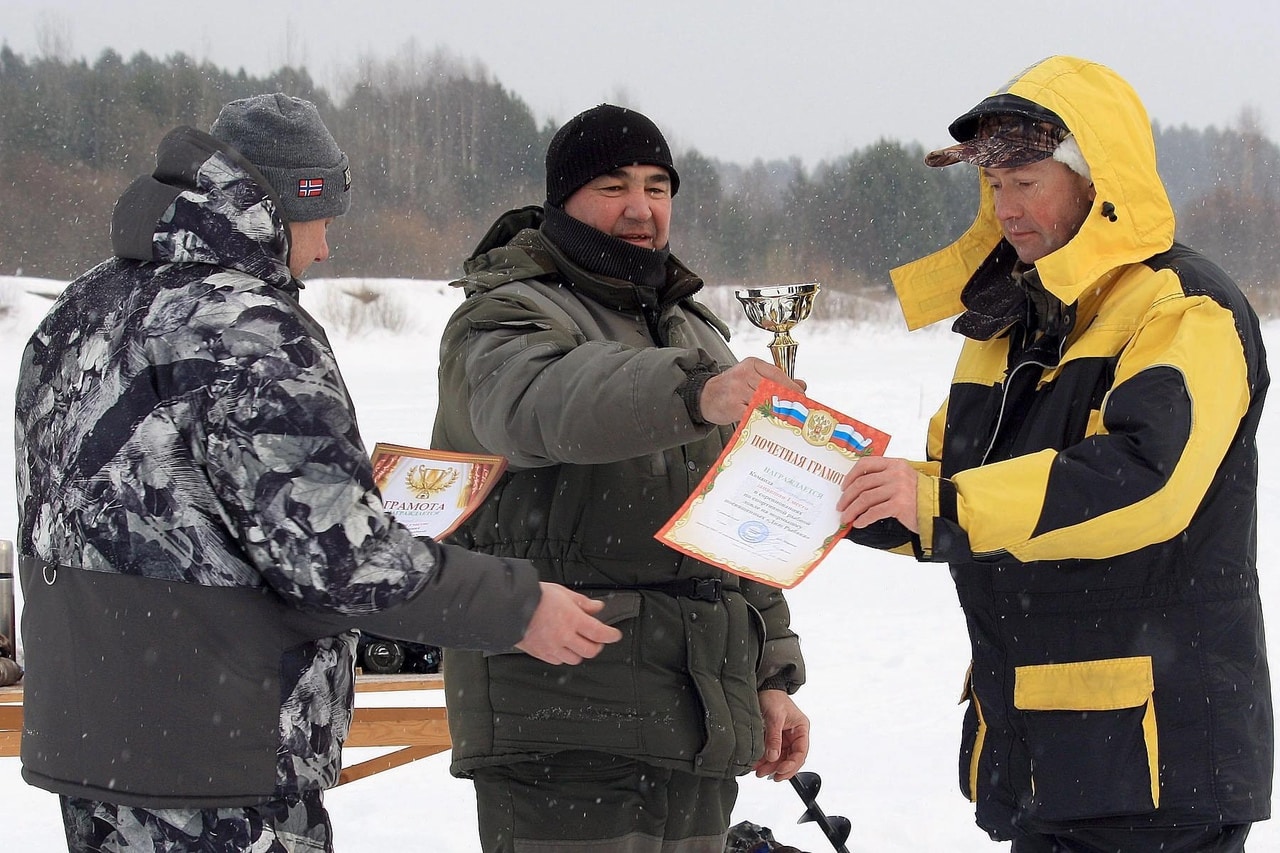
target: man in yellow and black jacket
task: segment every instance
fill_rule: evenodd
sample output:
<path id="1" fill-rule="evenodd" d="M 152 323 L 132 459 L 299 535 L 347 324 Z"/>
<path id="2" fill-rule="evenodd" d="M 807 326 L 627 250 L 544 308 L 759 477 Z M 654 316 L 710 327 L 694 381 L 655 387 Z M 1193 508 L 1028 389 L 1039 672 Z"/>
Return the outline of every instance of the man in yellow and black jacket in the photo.
<path id="1" fill-rule="evenodd" d="M 958 144 L 929 154 L 928 164 L 974 163 L 982 174 L 977 221 L 953 245 L 892 272 L 909 327 L 916 328 L 950 316 L 965 339 L 947 401 L 930 422 L 927 462 L 867 458 L 847 478 L 840 506 L 855 541 L 950 564 L 973 647 L 958 779 L 984 830 L 1019 853 L 1062 851 L 1240 851 L 1252 822 L 1269 818 L 1273 760 L 1273 720 L 1256 562 L 1257 428 L 1269 379 L 1257 317 L 1236 285 L 1216 264 L 1174 241 L 1174 214 L 1158 174 L 1148 115 L 1131 87 L 1108 68 L 1072 57 L 1052 57 L 1030 68 L 950 125 Z"/>

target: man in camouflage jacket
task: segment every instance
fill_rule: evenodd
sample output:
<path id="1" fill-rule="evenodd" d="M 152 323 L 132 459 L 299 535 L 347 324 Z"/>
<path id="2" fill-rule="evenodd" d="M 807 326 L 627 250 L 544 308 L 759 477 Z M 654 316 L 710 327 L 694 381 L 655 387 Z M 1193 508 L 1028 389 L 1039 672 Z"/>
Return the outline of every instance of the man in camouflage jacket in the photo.
<path id="1" fill-rule="evenodd" d="M 24 351 L 17 393 L 16 443 L 27 678 L 22 762 L 26 781 L 60 794 L 70 850 L 257 851 L 332 850 L 321 790 L 335 784 L 352 711 L 355 627 L 409 640 L 533 654 L 550 663 L 578 662 L 618 634 L 588 615 L 600 605 L 562 588 L 540 583 L 532 566 L 416 539 L 384 511 L 346 389 L 323 331 L 297 302 L 302 272 L 328 255 L 326 226 L 349 205 L 350 168 L 311 103 L 279 94 L 231 102 L 208 134 L 181 126 L 160 142 L 154 175 L 136 180 L 116 205 L 112 230 L 115 257 L 68 285 Z"/>

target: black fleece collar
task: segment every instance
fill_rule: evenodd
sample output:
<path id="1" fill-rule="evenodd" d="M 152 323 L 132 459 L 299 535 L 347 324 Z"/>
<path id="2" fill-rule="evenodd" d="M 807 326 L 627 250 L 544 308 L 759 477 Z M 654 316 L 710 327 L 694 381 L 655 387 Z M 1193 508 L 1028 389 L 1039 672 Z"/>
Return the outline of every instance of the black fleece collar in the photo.
<path id="1" fill-rule="evenodd" d="M 962 290 L 961 301 L 967 310 L 954 321 L 953 331 L 975 340 L 990 340 L 1026 316 L 1026 293 L 1012 275 L 1017 259 L 1016 253 L 1007 241 L 1002 240 L 978 268 Z"/>
<path id="2" fill-rule="evenodd" d="M 1019 349 L 1035 341 L 1056 348 L 1074 327 L 1075 306 L 1065 304 L 1045 289 L 1034 266 L 1023 264 L 1007 241 L 1002 240 L 965 286 L 960 297 L 967 310 L 954 321 L 953 330 L 974 340 L 988 341 L 1002 334 L 1014 334 Z"/>
<path id="3" fill-rule="evenodd" d="M 639 247 L 605 233 L 570 216 L 562 209 L 548 204 L 544 209 L 545 220 L 540 229 L 572 261 L 587 272 L 659 290 L 667 279 L 667 261 L 670 255 L 669 247 L 653 250 Z"/>

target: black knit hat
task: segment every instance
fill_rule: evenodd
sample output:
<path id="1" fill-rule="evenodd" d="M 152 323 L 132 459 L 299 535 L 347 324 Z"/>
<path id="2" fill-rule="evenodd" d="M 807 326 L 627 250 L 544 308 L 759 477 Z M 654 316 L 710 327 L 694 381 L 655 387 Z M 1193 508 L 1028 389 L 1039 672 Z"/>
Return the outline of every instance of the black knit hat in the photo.
<path id="1" fill-rule="evenodd" d="M 670 174 L 672 196 L 678 191 L 679 177 L 674 167 L 669 146 L 658 127 L 643 114 L 610 104 L 602 104 L 576 116 L 557 131 L 548 148 L 546 156 L 546 187 L 548 204 L 559 207 L 578 189 L 596 177 L 623 167 L 637 164 L 654 165 L 665 168 Z"/>

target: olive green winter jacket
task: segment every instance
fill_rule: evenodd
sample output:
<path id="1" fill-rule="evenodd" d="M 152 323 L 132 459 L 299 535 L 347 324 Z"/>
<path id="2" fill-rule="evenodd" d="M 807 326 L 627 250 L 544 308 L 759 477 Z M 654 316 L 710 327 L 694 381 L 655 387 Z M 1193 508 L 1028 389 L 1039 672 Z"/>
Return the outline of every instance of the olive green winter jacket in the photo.
<path id="1" fill-rule="evenodd" d="M 794 691 L 804 680 L 804 666 L 781 591 L 743 580 L 663 546 L 653 535 L 687 498 L 718 457 L 731 430 L 695 422 L 678 390 L 692 374 L 733 364 L 724 325 L 690 297 L 702 282 L 672 257 L 667 282 L 660 290 L 590 275 L 567 260 L 537 229 L 541 210 L 526 208 L 502 216 L 466 266 L 465 299 L 447 325 L 441 347 L 440 396 L 433 446 L 447 450 L 504 454 L 511 466 L 487 501 L 453 540 L 477 551 L 531 558 L 545 580 L 597 588 L 587 593 L 609 599 L 603 618 L 624 632 L 624 639 L 578 667 L 552 667 L 523 654 L 447 653 L 445 663 L 454 773 L 556 750 L 592 749 L 710 776 L 726 777 L 746 773 L 763 752 L 763 727 L 756 693 L 763 685 Z"/>

